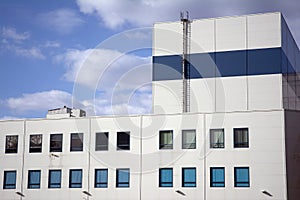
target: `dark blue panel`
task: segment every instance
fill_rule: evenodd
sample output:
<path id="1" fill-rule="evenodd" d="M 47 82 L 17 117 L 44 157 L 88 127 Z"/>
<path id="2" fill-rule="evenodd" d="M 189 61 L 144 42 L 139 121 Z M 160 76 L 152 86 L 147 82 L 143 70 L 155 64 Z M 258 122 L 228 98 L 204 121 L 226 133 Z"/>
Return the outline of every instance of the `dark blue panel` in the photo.
<path id="1" fill-rule="evenodd" d="M 215 67 L 216 69 L 215 62 L 215 53 L 203 53 L 201 54 L 191 54 L 190 57 L 190 78 L 207 78 L 214 77 L 215 75 Z"/>
<path id="2" fill-rule="evenodd" d="M 281 48 L 272 48 L 268 49 L 248 50 L 248 75 L 273 74 L 280 73 L 282 72 L 281 65 Z"/>
<path id="3" fill-rule="evenodd" d="M 245 51 L 229 51 L 227 52 L 217 52 L 216 55 L 216 61 L 217 69 L 216 75 L 217 77 L 222 76 L 220 77 L 235 76 L 243 76 L 247 74 L 246 61 L 247 52 Z"/>
<path id="4" fill-rule="evenodd" d="M 153 59 L 153 79 L 154 81 L 163 80 L 171 80 L 182 79 L 182 60 L 181 56 L 177 55 L 173 55 L 171 56 L 154 56 Z"/>
<path id="5" fill-rule="evenodd" d="M 281 73 L 286 74 L 287 74 L 288 70 L 288 60 L 283 50 L 281 52 Z"/>

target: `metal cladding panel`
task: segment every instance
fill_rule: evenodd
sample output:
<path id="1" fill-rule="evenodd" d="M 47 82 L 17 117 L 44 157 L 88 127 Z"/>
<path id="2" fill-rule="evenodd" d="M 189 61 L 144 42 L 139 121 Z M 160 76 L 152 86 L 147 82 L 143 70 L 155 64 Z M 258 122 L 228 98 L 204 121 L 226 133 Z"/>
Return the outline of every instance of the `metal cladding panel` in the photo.
<path id="1" fill-rule="evenodd" d="M 282 90 L 282 75 L 280 74 L 274 74 L 272 75 L 248 76 L 248 109 L 251 110 L 260 110 L 279 109 L 283 107 L 282 101 L 283 97 Z"/>
<path id="2" fill-rule="evenodd" d="M 247 79 L 244 75 L 243 77 L 234 77 L 216 78 L 216 110 L 217 112 L 221 112 L 226 111 L 226 112 L 235 111 L 243 111 L 247 110 Z"/>
<path id="3" fill-rule="evenodd" d="M 153 57 L 153 71 L 152 76 L 153 74 L 153 80 L 177 80 L 182 78 L 182 57 L 179 55 L 173 55 L 171 56 L 157 56 Z"/>
<path id="4" fill-rule="evenodd" d="M 153 56 L 170 55 L 181 55 L 182 53 L 182 48 L 183 46 L 182 41 L 183 37 L 182 32 L 183 34 L 182 26 L 181 22 L 174 22 L 170 23 L 159 23 L 154 25 L 153 42 Z"/>
<path id="5" fill-rule="evenodd" d="M 279 13 L 267 13 L 269 14 L 251 15 L 247 16 L 247 22 L 248 44 L 247 48 L 250 49 L 266 48 L 281 47 L 281 14 Z"/>
<path id="6" fill-rule="evenodd" d="M 216 19 L 216 51 L 224 51 L 239 50 L 246 49 L 246 35 L 247 37 L 246 30 L 246 18 L 247 17 L 244 16 L 240 17 L 236 17 L 220 18 Z"/>
<path id="7" fill-rule="evenodd" d="M 191 39 L 191 53 L 193 53 L 214 52 L 215 50 L 215 20 L 213 19 L 206 19 L 202 20 L 196 20 L 192 21 L 191 26 L 191 32 L 192 30 Z"/>

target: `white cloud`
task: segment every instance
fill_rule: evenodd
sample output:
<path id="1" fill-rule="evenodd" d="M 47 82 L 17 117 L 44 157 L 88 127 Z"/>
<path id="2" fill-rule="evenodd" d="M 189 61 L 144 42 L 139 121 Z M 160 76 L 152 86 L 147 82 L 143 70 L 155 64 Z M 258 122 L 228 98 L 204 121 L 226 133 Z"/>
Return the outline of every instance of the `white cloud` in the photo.
<path id="1" fill-rule="evenodd" d="M 47 41 L 44 45 L 44 47 L 49 48 L 56 48 L 60 47 L 60 43 L 56 41 Z"/>
<path id="2" fill-rule="evenodd" d="M 26 40 L 30 37 L 30 33 L 29 32 L 17 33 L 16 29 L 12 27 L 3 27 L 2 30 L 2 36 L 5 38 L 15 40 L 13 41 L 18 42 Z"/>
<path id="3" fill-rule="evenodd" d="M 83 24 L 84 22 L 75 10 L 69 9 L 57 9 L 59 10 L 54 10 L 47 13 L 43 13 L 38 16 L 38 20 L 41 24 L 48 28 L 61 34 L 67 34 L 71 32 L 76 28 Z"/>
<path id="4" fill-rule="evenodd" d="M 28 94 L 24 94 L 20 97 L 14 98 L 10 98 L 5 101 L 6 102 L 6 106 L 12 111 L 16 113 L 24 113 L 32 111 L 46 111 L 50 109 L 65 106 L 70 106 L 72 101 L 72 95 L 66 92 L 58 90 L 50 90 L 52 91 L 47 91 Z"/>
<path id="5" fill-rule="evenodd" d="M 73 49 L 67 51 L 65 54 L 57 56 L 55 60 L 62 62 L 65 67 L 66 71 L 63 77 L 66 81 L 74 82 L 74 90 L 75 98 L 80 100 L 85 107 L 89 114 L 109 114 L 148 113 L 151 106 L 151 102 L 144 104 L 145 99 L 151 99 L 151 86 L 149 90 L 149 83 L 151 83 L 151 57 L 142 57 L 131 54 L 124 54 L 115 50 L 103 49 L 95 49 L 77 50 Z"/>
<path id="6" fill-rule="evenodd" d="M 43 54 L 39 48 L 35 47 L 28 48 L 24 48 L 19 46 L 13 45 L 6 45 L 5 48 L 10 51 L 15 53 L 16 55 L 29 58 L 40 59 L 44 59 L 46 58 Z"/>

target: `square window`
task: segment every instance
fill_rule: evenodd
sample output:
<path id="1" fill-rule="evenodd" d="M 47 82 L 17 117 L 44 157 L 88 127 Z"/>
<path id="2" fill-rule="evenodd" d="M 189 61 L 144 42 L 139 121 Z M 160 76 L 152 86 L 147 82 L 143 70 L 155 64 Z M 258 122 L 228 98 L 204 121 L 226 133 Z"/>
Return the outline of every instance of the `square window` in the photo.
<path id="1" fill-rule="evenodd" d="M 249 167 L 235 167 L 234 170 L 234 186 L 237 187 L 250 187 L 249 172 Z"/>
<path id="2" fill-rule="evenodd" d="M 159 131 L 159 149 L 173 149 L 173 131 L 171 130 L 162 130 L 164 131 Z"/>
<path id="3" fill-rule="evenodd" d="M 14 171 L 4 171 L 4 176 L 3 189 L 16 189 L 16 173 L 18 172 Z"/>
<path id="4" fill-rule="evenodd" d="M 51 134 L 50 137 L 50 152 L 62 152 L 62 148 L 63 134 Z"/>
<path id="5" fill-rule="evenodd" d="M 129 187 L 130 175 L 130 169 L 126 168 L 127 169 L 117 169 L 116 172 L 117 173 L 116 176 L 117 180 L 116 178 L 116 187 Z"/>
<path id="6" fill-rule="evenodd" d="M 248 148 L 249 146 L 249 141 L 248 128 L 234 128 L 234 148 Z"/>
<path id="7" fill-rule="evenodd" d="M 173 187 L 173 169 L 171 168 L 160 168 L 159 171 L 159 187 Z"/>
<path id="8" fill-rule="evenodd" d="M 82 188 L 82 169 L 71 169 L 69 174 L 69 188 Z"/>
<path id="9" fill-rule="evenodd" d="M 40 184 L 41 170 L 29 170 L 28 173 L 28 189 L 38 189 L 40 188 Z"/>
<path id="10" fill-rule="evenodd" d="M 196 187 L 196 168 L 182 168 L 182 187 Z"/>
<path id="11" fill-rule="evenodd" d="M 210 170 L 210 187 L 225 187 L 225 168 L 223 167 L 211 167 Z"/>
<path id="12" fill-rule="evenodd" d="M 96 134 L 96 138 L 95 151 L 107 151 L 108 149 L 108 143 L 109 137 L 108 132 L 99 132 L 97 133 Z"/>
<path id="13" fill-rule="evenodd" d="M 49 177 L 48 184 L 48 188 L 61 188 L 61 170 L 49 170 Z"/>
<path id="14" fill-rule="evenodd" d="M 117 150 L 130 150 L 130 132 L 117 132 Z"/>
<path id="15" fill-rule="evenodd" d="M 97 188 L 107 188 L 108 184 L 108 169 L 95 169 L 95 182 L 94 187 Z"/>
<path id="16" fill-rule="evenodd" d="M 83 151 L 83 133 L 71 133 L 71 142 L 70 151 Z"/>
<path id="17" fill-rule="evenodd" d="M 6 138 L 6 140 L 5 153 L 17 153 L 18 151 L 18 135 L 7 135 Z"/>
<path id="18" fill-rule="evenodd" d="M 225 147 L 224 142 L 224 129 L 211 129 L 210 132 L 210 148 L 223 148 Z"/>
<path id="19" fill-rule="evenodd" d="M 182 149 L 196 149 L 196 130 L 182 130 Z"/>
<path id="20" fill-rule="evenodd" d="M 41 153 L 42 151 L 42 134 L 37 134 L 39 135 L 30 135 L 30 143 L 29 152 L 32 153 Z"/>

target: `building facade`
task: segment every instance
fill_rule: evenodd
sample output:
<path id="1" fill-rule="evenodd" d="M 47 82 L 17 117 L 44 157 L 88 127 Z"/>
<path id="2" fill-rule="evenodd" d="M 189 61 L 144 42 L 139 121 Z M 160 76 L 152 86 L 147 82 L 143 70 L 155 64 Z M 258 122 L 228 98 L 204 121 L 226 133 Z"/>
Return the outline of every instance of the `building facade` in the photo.
<path id="1" fill-rule="evenodd" d="M 86 117 L 72 117 L 56 110 L 44 119 L 33 119 L 0 121 L 0 178 L 0 191 L 1 199 L 46 199 L 112 199 L 144 200 L 161 199 L 191 199 L 218 200 L 222 199 L 241 200 L 273 199 L 280 200 L 296 200 L 300 194 L 300 146 L 300 122 L 300 88 L 298 74 L 300 70 L 300 58 L 299 50 L 280 12 L 262 14 L 188 21 L 188 35 L 183 37 L 183 22 L 158 23 L 154 25 L 153 38 L 153 115 Z M 187 57 L 189 72 L 184 88 L 182 67 L 183 63 L 182 56 L 186 53 Z M 183 52 L 183 39 L 189 39 L 187 52 Z M 188 105 L 188 112 L 182 112 L 183 107 Z"/>

